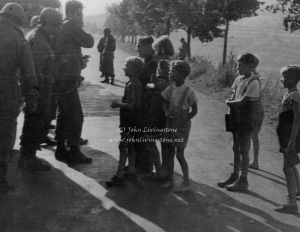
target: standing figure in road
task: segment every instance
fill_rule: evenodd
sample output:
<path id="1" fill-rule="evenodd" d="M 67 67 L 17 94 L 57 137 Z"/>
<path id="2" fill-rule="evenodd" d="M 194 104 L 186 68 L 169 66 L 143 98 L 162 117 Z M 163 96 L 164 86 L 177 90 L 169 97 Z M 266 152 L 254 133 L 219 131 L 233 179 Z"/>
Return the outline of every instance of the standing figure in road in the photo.
<path id="1" fill-rule="evenodd" d="M 57 68 L 56 85 L 55 89 L 56 93 L 59 112 L 57 119 L 56 139 L 57 143 L 57 148 L 55 152 L 55 157 L 59 160 L 68 163 L 91 163 L 92 159 L 84 155 L 80 150 L 80 141 L 82 130 L 83 120 L 84 118 L 78 91 L 78 87 L 79 83 L 82 79 L 81 74 L 81 70 L 85 65 L 82 59 L 82 55 L 81 48 L 92 48 L 94 44 L 93 36 L 87 33 L 82 29 L 83 25 L 83 7 L 82 3 L 76 0 L 67 1 L 65 9 L 67 18 L 63 23 L 61 31 L 57 37 L 55 49 L 57 58 L 56 63 Z M 66 141 L 70 147 L 70 151 L 67 150 L 66 145 Z"/>
<path id="2" fill-rule="evenodd" d="M 100 52 L 100 65 L 99 69 L 102 73 L 101 77 L 103 75 L 105 79 L 100 82 L 105 83 L 109 83 L 109 77 L 111 77 L 111 84 L 114 85 L 114 76 L 115 78 L 114 69 L 114 63 L 113 65 L 114 57 L 114 53 L 116 49 L 116 42 L 115 38 L 111 35 L 111 31 L 109 28 L 105 28 L 104 31 L 104 35 L 100 40 L 97 47 L 99 52 Z"/>
<path id="3" fill-rule="evenodd" d="M 142 128 L 149 126 L 149 117 L 148 113 L 151 102 L 151 91 L 148 91 L 146 84 L 153 83 L 155 77 L 157 65 L 157 61 L 154 57 L 154 52 L 152 46 L 154 39 L 150 36 L 143 36 L 138 39 L 137 45 L 136 49 L 137 49 L 138 56 L 144 59 L 145 66 L 145 70 L 141 75 L 140 80 L 142 84 L 143 89 L 142 110 L 141 120 L 143 125 Z M 136 166 L 138 170 L 145 174 L 151 173 L 153 169 L 153 157 L 159 157 L 159 152 L 155 142 L 151 141 L 147 141 L 145 142 L 136 144 Z"/>
<path id="4" fill-rule="evenodd" d="M 168 167 L 168 181 L 164 183 L 162 187 L 171 187 L 173 183 L 174 163 L 175 154 L 182 170 L 184 179 L 182 185 L 175 191 L 181 192 L 190 190 L 189 173 L 188 165 L 184 155 L 184 151 L 187 144 L 191 127 L 191 120 L 197 113 L 197 97 L 194 90 L 185 84 L 185 79 L 190 73 L 190 67 L 187 62 L 179 60 L 173 60 L 170 65 L 170 76 L 176 82 L 167 87 L 161 94 L 164 100 L 164 108 L 167 119 L 166 129 L 170 130 L 165 136 L 168 155 L 168 159 L 167 163 Z"/>
<path id="5" fill-rule="evenodd" d="M 120 122 L 121 140 L 119 144 L 120 157 L 119 162 L 118 169 L 116 174 L 111 181 L 105 182 L 108 187 L 123 185 L 123 179 L 125 172 L 124 170 L 127 158 L 129 163 L 127 173 L 128 176 L 136 176 L 135 162 L 135 158 L 136 153 L 135 148 L 135 139 L 137 139 L 136 135 L 140 132 L 134 132 L 131 128 L 140 128 L 140 116 L 142 100 L 142 86 L 139 78 L 141 74 L 144 70 L 144 64 L 142 59 L 138 57 L 127 57 L 124 72 L 125 70 L 125 75 L 129 77 L 129 81 L 126 83 L 125 90 L 123 97 L 121 102 L 117 101 L 113 101 L 111 105 L 112 108 L 120 108 Z"/>
<path id="6" fill-rule="evenodd" d="M 20 82 L 23 96 L 25 97 L 26 106 L 25 111 L 33 114 L 36 109 L 36 99 L 39 93 L 34 89 L 37 87 L 37 83 L 32 60 L 32 55 L 20 27 L 25 23 L 26 17 L 23 8 L 19 4 L 13 3 L 9 3 L 4 6 L 0 12 L 0 95 L 0 192 L 4 193 L 13 190 L 13 187 L 7 183 L 6 176 L 9 158 L 15 143 L 16 135 L 17 118 L 19 114 L 22 99 L 18 81 L 17 73 L 19 70 Z"/>
<path id="7" fill-rule="evenodd" d="M 282 81 L 281 79 L 284 88 L 288 89 L 288 93 L 284 97 L 282 102 L 281 111 L 279 115 L 279 120 L 277 128 L 278 140 L 279 138 L 280 152 L 284 154 L 284 159 L 283 170 L 286 178 L 288 195 L 288 199 L 287 203 L 280 208 L 274 209 L 277 211 L 283 213 L 298 213 L 298 207 L 296 202 L 297 188 L 299 188 L 299 177 L 296 165 L 300 163 L 298 155 L 300 151 L 300 139 L 299 135 L 300 123 L 300 94 L 297 85 L 300 80 L 300 66 L 293 65 L 289 65 L 281 68 Z M 300 195 L 300 192 L 297 193 Z"/>
<path id="8" fill-rule="evenodd" d="M 39 21 L 39 15 L 36 15 L 32 17 L 30 21 L 30 26 L 32 29 L 36 27 L 37 25 L 38 27 Z"/>
<path id="9" fill-rule="evenodd" d="M 36 75 L 39 83 L 39 98 L 36 112 L 33 113 L 25 111 L 25 117 L 21 139 L 21 154 L 19 162 L 20 167 L 35 171 L 46 171 L 50 170 L 50 166 L 42 163 L 39 159 L 36 158 L 36 151 L 41 149 L 40 145 L 47 136 L 49 130 L 51 110 L 51 105 L 52 91 L 55 81 L 54 52 L 51 39 L 53 37 L 57 34 L 62 23 L 62 17 L 59 12 L 52 8 L 44 8 L 40 14 L 40 25 L 35 28 L 27 34 L 27 40 L 32 52 Z"/>
<path id="10" fill-rule="evenodd" d="M 251 144 L 251 138 L 254 132 L 258 131 L 257 127 L 261 127 L 261 123 L 264 115 L 261 99 L 261 88 L 259 78 L 256 72 L 256 68 L 259 62 L 257 57 L 250 53 L 246 53 L 239 56 L 237 60 L 237 68 L 240 75 L 235 80 L 232 87 L 233 93 L 230 99 L 226 101 L 227 104 L 230 108 L 230 110 L 235 122 L 236 128 L 233 133 L 234 170 L 230 177 L 226 180 L 218 183 L 218 187 L 227 187 L 227 191 L 246 191 L 248 188 L 248 181 L 247 179 L 249 163 L 249 152 Z M 241 176 L 239 176 L 240 162 L 241 164 Z"/>
<path id="11" fill-rule="evenodd" d="M 187 55 L 188 51 L 188 47 L 186 42 L 184 38 L 181 38 L 180 40 L 181 44 L 179 48 L 179 60 L 185 60 L 185 59 L 188 54 Z"/>

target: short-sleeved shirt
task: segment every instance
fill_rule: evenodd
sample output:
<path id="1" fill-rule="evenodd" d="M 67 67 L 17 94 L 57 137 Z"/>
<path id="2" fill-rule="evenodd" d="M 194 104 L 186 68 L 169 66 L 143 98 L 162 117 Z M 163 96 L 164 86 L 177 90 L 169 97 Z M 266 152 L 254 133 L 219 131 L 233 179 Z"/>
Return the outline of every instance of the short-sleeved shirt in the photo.
<path id="1" fill-rule="evenodd" d="M 120 118 L 121 126 L 135 126 L 135 125 L 138 121 L 139 120 L 142 102 L 142 94 L 143 88 L 142 90 L 142 85 L 139 80 L 129 80 L 126 84 L 124 94 L 122 98 L 122 103 L 125 103 L 132 104 L 134 108 L 128 109 L 121 108 L 120 113 Z"/>
<path id="2" fill-rule="evenodd" d="M 261 95 L 261 89 L 259 81 L 257 77 L 254 77 L 252 76 L 248 78 L 242 75 L 236 78 L 232 86 L 232 90 L 234 93 L 234 99 L 232 100 L 238 100 L 243 99 L 241 98 L 245 96 L 248 97 L 250 101 L 255 101 L 259 99 Z M 255 79 L 253 81 L 253 78 L 257 78 Z"/>
<path id="3" fill-rule="evenodd" d="M 185 84 L 178 86 L 177 87 L 175 83 L 167 87 L 161 94 L 164 99 L 169 103 L 169 109 L 168 109 L 171 114 L 177 114 L 175 116 L 180 113 L 182 117 L 187 117 L 190 107 L 194 105 L 197 101 L 197 97 L 195 91 L 191 88 Z M 182 98 L 185 93 L 184 99 L 182 100 Z M 180 105 L 181 100 L 183 103 Z"/>
<path id="4" fill-rule="evenodd" d="M 283 107 L 283 111 L 290 110 L 292 110 L 293 106 L 293 103 L 295 103 L 299 105 L 300 105 L 300 95 L 299 91 L 294 91 L 287 93 L 283 98 L 282 103 Z"/>

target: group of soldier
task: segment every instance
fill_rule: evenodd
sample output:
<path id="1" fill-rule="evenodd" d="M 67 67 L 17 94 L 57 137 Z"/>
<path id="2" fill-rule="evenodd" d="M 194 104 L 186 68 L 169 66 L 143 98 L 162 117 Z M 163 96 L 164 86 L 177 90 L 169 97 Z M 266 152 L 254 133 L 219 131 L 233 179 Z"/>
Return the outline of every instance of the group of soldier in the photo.
<path id="1" fill-rule="evenodd" d="M 51 123 L 51 100 L 55 99 L 58 107 L 56 134 L 57 147 L 55 153 L 56 159 L 67 163 L 91 163 L 92 159 L 84 155 L 80 150 L 81 134 L 83 122 L 83 114 L 78 92 L 79 85 L 82 80 L 81 70 L 86 67 L 87 59 L 81 52 L 81 48 L 91 48 L 94 44 L 94 38 L 83 30 L 83 5 L 78 1 L 67 1 L 66 6 L 66 20 L 62 19 L 61 13 L 52 8 L 44 8 L 38 18 L 38 23 L 33 24 L 34 28 L 24 36 L 24 30 L 21 29 L 26 20 L 24 9 L 18 3 L 8 3 L 1 9 L 0 16 L 0 134 L 0 192 L 6 192 L 14 189 L 8 184 L 6 176 L 10 155 L 15 144 L 16 134 L 17 118 L 24 104 L 24 121 L 21 138 L 21 155 L 19 159 L 19 167 L 35 171 L 49 171 L 51 167 L 36 157 L 36 151 L 41 149 L 41 144 L 47 136 Z"/>

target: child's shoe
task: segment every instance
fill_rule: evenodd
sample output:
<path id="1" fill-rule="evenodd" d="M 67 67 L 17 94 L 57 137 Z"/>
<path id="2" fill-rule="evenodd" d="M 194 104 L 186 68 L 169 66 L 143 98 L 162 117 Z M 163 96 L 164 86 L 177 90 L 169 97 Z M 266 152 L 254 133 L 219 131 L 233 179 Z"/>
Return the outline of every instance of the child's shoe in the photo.
<path id="1" fill-rule="evenodd" d="M 113 187 L 122 186 L 124 183 L 124 179 L 121 177 L 119 177 L 115 175 L 116 176 L 113 176 L 111 180 L 106 182 L 105 183 L 107 187 Z"/>
<path id="2" fill-rule="evenodd" d="M 249 168 L 257 170 L 259 170 L 259 166 L 258 163 L 254 163 L 254 162 L 250 164 L 249 163 Z"/>
<path id="3" fill-rule="evenodd" d="M 227 186 L 227 190 L 229 191 L 236 192 L 243 192 L 248 190 L 248 184 L 247 177 L 245 177 L 241 176 L 238 181 L 233 184 L 229 186 Z"/>
<path id="4" fill-rule="evenodd" d="M 298 208 L 297 204 L 293 203 L 295 204 L 287 204 L 282 206 L 282 207 L 274 209 L 276 211 L 280 213 L 296 214 L 298 214 L 299 210 L 298 212 Z"/>
<path id="5" fill-rule="evenodd" d="M 222 182 L 218 182 L 217 185 L 222 188 L 225 188 L 226 186 L 234 183 L 238 180 L 239 176 L 238 174 L 232 173 L 230 177 L 226 180 Z"/>

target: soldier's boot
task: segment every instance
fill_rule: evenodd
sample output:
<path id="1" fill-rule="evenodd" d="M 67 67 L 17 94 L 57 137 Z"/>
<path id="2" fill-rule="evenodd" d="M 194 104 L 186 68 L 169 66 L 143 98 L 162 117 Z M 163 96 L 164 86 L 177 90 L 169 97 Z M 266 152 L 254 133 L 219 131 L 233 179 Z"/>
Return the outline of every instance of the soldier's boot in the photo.
<path id="1" fill-rule="evenodd" d="M 58 142 L 58 145 L 55 152 L 55 158 L 59 161 L 63 162 L 67 164 L 70 164 L 71 163 L 71 159 L 69 153 L 69 152 L 63 142 L 62 144 Z"/>
<path id="2" fill-rule="evenodd" d="M 44 163 L 39 159 L 36 157 L 35 152 L 36 151 L 32 151 L 30 152 L 25 150 L 21 148 L 21 155 L 19 159 L 19 168 L 26 170 L 32 171 L 45 172 L 50 171 L 51 167 L 50 165 Z"/>
<path id="3" fill-rule="evenodd" d="M 73 163 L 88 163 L 88 164 L 92 163 L 93 159 L 87 156 L 81 152 L 79 146 L 71 146 L 71 148 L 69 154 L 71 158 Z"/>
<path id="4" fill-rule="evenodd" d="M 7 170 L 8 166 L 6 162 L 0 162 L 0 193 L 7 193 L 14 190 L 14 187 L 8 184 L 7 180 L 6 179 Z"/>

